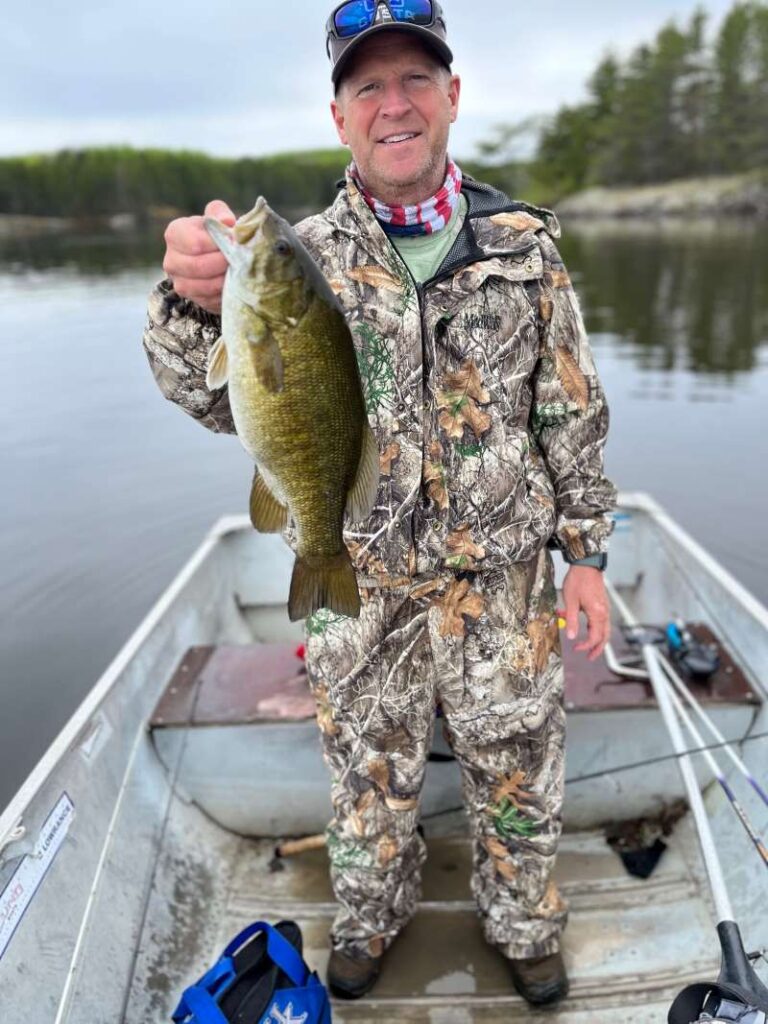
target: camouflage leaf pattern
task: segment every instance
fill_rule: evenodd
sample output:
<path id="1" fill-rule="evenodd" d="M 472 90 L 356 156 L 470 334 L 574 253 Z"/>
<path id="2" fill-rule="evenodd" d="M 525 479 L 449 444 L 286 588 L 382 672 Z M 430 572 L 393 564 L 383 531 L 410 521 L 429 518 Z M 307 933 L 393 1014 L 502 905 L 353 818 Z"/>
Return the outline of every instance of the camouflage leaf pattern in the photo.
<path id="1" fill-rule="evenodd" d="M 561 231 L 553 213 L 517 202 L 518 209 L 474 215 L 471 188 L 467 220 L 475 237 L 471 261 L 419 288 L 350 180 L 329 209 L 298 224 L 296 230 L 337 293 L 353 333 L 369 419 L 389 471 L 382 474 L 376 508 L 362 531 L 346 531 L 362 586 L 389 586 L 393 580 L 457 568 L 457 552 L 449 541 L 465 523 L 478 552 L 470 556 L 474 570 L 490 573 L 528 559 L 548 543 L 575 559 L 607 550 L 617 494 L 602 470 L 609 415 L 574 290 L 554 241 Z M 225 390 L 209 394 L 204 383 L 207 352 L 218 336 L 218 319 L 176 296 L 167 280 L 152 292 L 144 345 L 161 391 L 212 430 L 233 431 Z M 294 547 L 295 532 L 290 524 L 285 538 Z"/>
<path id="2" fill-rule="evenodd" d="M 426 855 L 424 843 L 416 828 L 427 753 L 431 745 L 437 703 L 442 708 L 445 734 L 460 764 L 473 841 L 471 888 L 487 939 L 509 957 L 542 956 L 558 948 L 569 910 L 553 883 L 552 872 L 562 821 L 565 722 L 561 652 L 556 623 L 553 555 L 546 548 L 529 561 L 460 581 L 450 572 L 421 583 L 367 593 L 359 619 L 337 619 L 323 631 L 307 630 L 307 662 L 310 682 L 322 721 L 323 754 L 331 773 L 334 816 L 327 830 L 332 882 L 339 907 L 330 938 L 334 947 L 352 955 L 373 955 L 386 948 L 414 914 L 420 895 L 420 871 Z M 526 624 L 547 622 L 555 629 L 526 629 Z"/>

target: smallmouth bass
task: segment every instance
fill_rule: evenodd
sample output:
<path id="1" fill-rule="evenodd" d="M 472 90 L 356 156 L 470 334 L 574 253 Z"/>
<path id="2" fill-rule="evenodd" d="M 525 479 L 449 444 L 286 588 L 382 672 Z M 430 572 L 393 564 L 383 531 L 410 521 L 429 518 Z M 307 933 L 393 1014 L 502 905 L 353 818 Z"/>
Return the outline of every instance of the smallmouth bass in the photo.
<path id="1" fill-rule="evenodd" d="M 298 542 L 288 604 L 290 620 L 302 619 L 322 607 L 353 617 L 359 614 L 360 598 L 354 569 L 342 535 L 345 510 L 354 523 L 368 518 L 375 502 L 379 479 L 379 452 L 367 418 L 352 336 L 336 296 L 290 225 L 260 197 L 254 208 L 229 229 L 213 218 L 206 218 L 205 227 L 229 262 L 222 295 L 222 333 L 208 357 L 207 386 L 212 390 L 227 385 L 231 410 L 239 439 L 257 465 L 250 496 L 250 519 L 259 532 L 281 532 L 292 518 Z"/>

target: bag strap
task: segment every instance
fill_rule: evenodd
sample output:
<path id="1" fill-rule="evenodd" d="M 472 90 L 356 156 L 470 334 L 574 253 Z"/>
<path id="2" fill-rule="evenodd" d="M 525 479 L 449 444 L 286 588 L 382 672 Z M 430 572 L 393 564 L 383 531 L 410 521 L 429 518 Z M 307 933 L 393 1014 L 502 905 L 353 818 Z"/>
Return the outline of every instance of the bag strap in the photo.
<path id="1" fill-rule="evenodd" d="M 196 986 L 192 986 L 185 991 L 181 1001 L 172 1018 L 174 1022 L 184 1022 L 192 1015 L 193 1024 L 229 1024 L 215 1000 L 207 989 Z"/>
<path id="2" fill-rule="evenodd" d="M 264 931 L 267 936 L 267 953 L 272 960 L 289 978 L 295 987 L 302 987 L 306 985 L 309 971 L 303 959 L 293 945 L 272 926 L 268 922 L 256 921 L 239 933 L 229 944 L 223 953 L 223 957 L 231 957 L 247 940 L 260 931 Z"/>

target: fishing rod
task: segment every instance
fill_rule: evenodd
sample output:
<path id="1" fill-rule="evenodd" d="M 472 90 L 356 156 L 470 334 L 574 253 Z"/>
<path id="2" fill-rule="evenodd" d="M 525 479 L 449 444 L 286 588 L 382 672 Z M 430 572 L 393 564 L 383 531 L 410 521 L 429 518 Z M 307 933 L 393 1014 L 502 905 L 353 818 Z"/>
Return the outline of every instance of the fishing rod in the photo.
<path id="1" fill-rule="evenodd" d="M 659 650 L 658 657 L 673 685 L 678 692 L 696 712 L 702 722 L 719 742 L 716 746 L 721 746 L 764 803 L 768 806 L 768 795 L 751 773 L 742 759 L 738 756 L 724 737 L 711 718 L 704 710 L 698 701 L 684 684 L 667 657 Z"/>
<path id="2" fill-rule="evenodd" d="M 768 991 L 759 979 L 748 958 L 734 916 L 710 825 L 689 755 L 685 750 L 685 742 L 672 699 L 673 688 L 663 672 L 658 649 L 651 641 L 642 641 L 641 650 L 658 705 L 676 752 L 680 754 L 679 769 L 684 782 L 695 823 L 717 915 L 717 931 L 721 949 L 721 968 L 717 981 L 690 984 L 678 994 L 669 1011 L 667 1024 L 692 1024 L 697 1021 L 741 1021 L 745 1024 L 765 1024 L 768 1011 Z M 637 628 L 638 622 L 609 579 L 604 577 L 606 590 L 626 624 Z"/>
<path id="3" fill-rule="evenodd" d="M 766 867 L 768 867 L 768 850 L 752 824 L 750 820 L 724 776 L 719 765 L 710 752 L 706 750 L 701 750 L 703 755 L 718 782 L 737 815 L 742 825 L 758 851 Z M 682 703 L 678 695 L 670 688 L 669 695 L 678 714 L 697 743 L 703 744 L 704 740 Z"/>
<path id="4" fill-rule="evenodd" d="M 704 740 L 680 701 L 681 694 L 688 703 L 697 713 L 700 719 L 719 741 L 738 769 L 750 783 L 766 805 L 768 805 L 768 796 L 749 771 L 742 759 L 736 754 L 717 728 L 709 716 L 682 681 L 667 657 L 655 647 L 657 657 L 674 689 L 669 688 L 669 695 L 677 713 L 687 727 L 709 766 L 748 835 L 755 846 L 764 864 L 768 868 L 768 850 L 750 820 L 722 772 L 719 765 L 706 747 Z M 638 643 L 638 635 L 645 627 L 624 626 L 631 642 Z"/>
<path id="5" fill-rule="evenodd" d="M 766 806 L 768 806 L 768 794 L 757 781 L 742 760 L 727 742 L 720 731 L 692 693 L 684 684 L 666 655 L 660 649 L 657 656 L 678 693 L 696 713 L 708 730 L 720 743 L 724 748 L 726 753 Z M 648 671 L 631 667 L 624 661 L 618 661 L 611 644 L 607 642 L 604 652 L 607 665 L 614 674 L 640 680 L 648 681 Z M 669 638 L 670 625 L 665 631 L 656 625 L 641 624 L 636 628 L 631 629 L 623 627 L 629 643 L 639 643 L 639 637 L 644 631 L 653 630 L 659 634 L 659 642 Z"/>

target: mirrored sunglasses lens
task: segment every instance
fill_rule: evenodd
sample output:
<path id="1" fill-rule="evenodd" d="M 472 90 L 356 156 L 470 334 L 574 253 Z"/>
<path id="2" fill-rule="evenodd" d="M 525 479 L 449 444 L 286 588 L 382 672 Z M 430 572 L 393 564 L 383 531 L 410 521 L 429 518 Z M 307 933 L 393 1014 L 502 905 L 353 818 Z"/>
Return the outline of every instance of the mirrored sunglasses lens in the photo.
<path id="1" fill-rule="evenodd" d="M 390 0 L 389 6 L 395 20 L 414 24 L 425 25 L 430 24 L 432 20 L 432 5 L 431 0 Z"/>
<path id="2" fill-rule="evenodd" d="M 353 36 L 370 27 L 373 23 L 377 6 L 379 0 L 352 0 L 337 11 L 334 18 L 335 27 L 339 37 L 344 38 Z"/>

